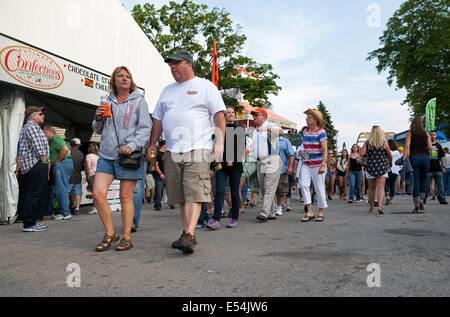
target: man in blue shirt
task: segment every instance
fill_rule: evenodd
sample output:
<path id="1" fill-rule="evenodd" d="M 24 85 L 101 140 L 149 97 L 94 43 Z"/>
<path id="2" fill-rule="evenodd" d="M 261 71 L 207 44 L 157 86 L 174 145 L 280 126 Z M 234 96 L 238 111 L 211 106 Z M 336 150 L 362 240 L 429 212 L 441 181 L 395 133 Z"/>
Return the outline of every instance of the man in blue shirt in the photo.
<path id="1" fill-rule="evenodd" d="M 278 187 L 276 193 L 277 201 L 277 205 L 275 215 L 280 217 L 282 214 L 282 207 L 284 203 L 285 198 L 289 191 L 289 175 L 292 175 L 293 171 L 293 167 L 295 156 L 293 151 L 292 146 L 289 140 L 281 136 L 279 139 L 278 147 L 279 155 L 283 163 L 281 171 L 281 175 L 279 181 Z"/>

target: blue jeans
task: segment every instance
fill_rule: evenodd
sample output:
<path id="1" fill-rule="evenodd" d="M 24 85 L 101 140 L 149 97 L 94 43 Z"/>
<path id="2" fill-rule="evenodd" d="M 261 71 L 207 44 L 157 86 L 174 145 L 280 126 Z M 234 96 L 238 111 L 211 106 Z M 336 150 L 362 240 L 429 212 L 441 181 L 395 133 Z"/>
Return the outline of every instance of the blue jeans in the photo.
<path id="1" fill-rule="evenodd" d="M 412 167 L 414 171 L 414 184 L 413 197 L 415 202 L 418 203 L 420 198 L 425 198 L 425 193 L 426 195 L 427 191 L 428 184 L 427 179 L 430 162 L 429 156 L 412 156 L 409 158 Z"/>
<path id="2" fill-rule="evenodd" d="M 349 200 L 353 200 L 354 195 L 356 189 L 356 200 L 361 200 L 361 194 L 362 178 L 363 174 L 362 171 L 349 171 Z"/>
<path id="3" fill-rule="evenodd" d="M 142 208 L 145 184 L 147 163 L 145 159 L 142 165 L 144 165 L 142 169 L 143 173 L 142 178 L 137 181 L 133 194 L 134 214 L 133 223 L 134 227 L 138 227 Z"/>
<path id="4" fill-rule="evenodd" d="M 49 183 L 48 186 L 48 197 L 47 202 L 48 200 L 48 206 L 46 212 L 45 214 L 44 212 L 44 216 L 53 216 L 54 212 L 54 191 L 54 185 L 53 183 Z"/>
<path id="5" fill-rule="evenodd" d="M 227 173 L 222 170 L 218 170 L 215 174 L 216 189 L 214 203 L 214 219 L 219 222 L 221 218 L 221 213 L 224 203 L 224 198 L 226 186 L 226 181 L 228 176 L 230 183 L 230 191 L 232 203 L 232 220 L 238 220 L 239 216 L 240 203 L 239 190 L 239 185 L 242 172 L 233 172 Z"/>
<path id="6" fill-rule="evenodd" d="M 248 188 L 248 184 L 246 180 L 243 186 L 242 191 L 241 193 L 243 202 L 245 203 L 247 202 Z"/>
<path id="7" fill-rule="evenodd" d="M 155 192 L 154 199 L 155 203 L 154 207 L 157 208 L 161 208 L 162 192 L 164 188 L 165 182 L 165 180 L 161 179 L 161 178 L 158 173 L 154 173 L 155 187 Z"/>
<path id="8" fill-rule="evenodd" d="M 389 172 L 388 174 L 389 176 L 385 184 L 385 193 L 390 196 L 390 199 L 393 199 L 396 193 L 396 181 L 399 175 Z"/>
<path id="9" fill-rule="evenodd" d="M 60 208 L 60 213 L 64 216 L 70 216 L 69 199 L 69 180 L 71 176 L 73 169 L 73 162 L 71 158 L 67 158 L 58 164 L 54 165 L 53 170 L 54 177 L 55 181 L 54 187 L 56 195 L 57 200 Z"/>
<path id="10" fill-rule="evenodd" d="M 206 210 L 206 203 L 202 203 L 200 216 L 199 217 L 197 224 L 202 226 L 206 224 L 208 221 L 209 217 Z"/>
<path id="11" fill-rule="evenodd" d="M 445 190 L 448 196 L 449 194 L 450 196 L 450 168 L 449 168 L 447 169 L 446 170 L 444 176 L 444 182 Z"/>
<path id="12" fill-rule="evenodd" d="M 444 189 L 443 178 L 443 173 L 441 172 L 429 172 L 427 181 L 428 185 L 431 184 L 433 178 L 437 189 L 438 198 L 440 202 L 445 201 L 446 197 Z M 427 186 L 427 196 L 429 192 L 429 186 Z"/>

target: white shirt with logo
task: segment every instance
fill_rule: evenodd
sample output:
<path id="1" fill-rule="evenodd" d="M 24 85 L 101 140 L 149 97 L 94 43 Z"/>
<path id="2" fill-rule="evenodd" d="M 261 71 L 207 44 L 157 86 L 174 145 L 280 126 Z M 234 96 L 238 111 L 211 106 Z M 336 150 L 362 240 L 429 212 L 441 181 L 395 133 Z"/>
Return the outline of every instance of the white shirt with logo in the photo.
<path id="1" fill-rule="evenodd" d="M 225 112 L 226 108 L 222 98 L 216 86 L 207 80 L 196 77 L 180 84 L 176 82 L 166 87 L 162 92 L 153 114 L 153 118 L 162 121 L 167 150 L 173 153 L 185 153 L 193 150 L 204 149 L 212 150 L 213 146 L 214 122 L 214 116 L 221 111 Z"/>
<path id="2" fill-rule="evenodd" d="M 270 140 L 271 148 L 269 152 L 268 135 L 268 131 L 258 132 L 256 129 L 253 134 L 253 155 L 257 157 L 258 159 L 262 159 L 272 154 L 277 154 L 277 148 L 279 137 L 272 135 Z M 261 127 L 267 129 L 269 128 L 282 130 L 276 124 L 265 121 Z"/>

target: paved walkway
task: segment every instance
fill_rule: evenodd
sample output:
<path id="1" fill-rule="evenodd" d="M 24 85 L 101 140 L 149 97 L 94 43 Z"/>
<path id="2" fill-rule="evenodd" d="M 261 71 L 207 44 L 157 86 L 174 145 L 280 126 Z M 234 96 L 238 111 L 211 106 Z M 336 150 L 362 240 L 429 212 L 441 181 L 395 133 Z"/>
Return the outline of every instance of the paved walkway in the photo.
<path id="1" fill-rule="evenodd" d="M 144 205 L 139 232 L 132 235 L 135 248 L 123 253 L 112 250 L 102 253 L 94 252 L 95 245 L 102 239 L 103 232 L 99 217 L 86 214 L 89 208 L 82 209 L 82 213 L 68 221 L 45 221 L 50 230 L 40 233 L 21 233 L 21 224 L 0 227 L 0 292 L 1 296 L 184 296 L 246 297 L 357 296 L 450 296 L 450 208 L 435 201 L 428 201 L 425 214 L 411 215 L 412 201 L 411 196 L 400 196 L 386 209 L 387 215 L 369 214 L 367 202 L 350 205 L 343 201 L 333 200 L 325 214 L 325 223 L 300 223 L 304 206 L 297 201 L 292 204 L 293 210 L 273 221 L 261 224 L 256 219 L 258 208 L 252 208 L 242 215 L 238 229 L 225 229 L 229 219 L 222 220 L 223 230 L 217 232 L 201 231 L 197 233 L 199 244 L 194 254 L 186 256 L 170 247 L 170 243 L 180 236 L 182 229 L 179 211 L 166 208 L 157 213 L 150 205 Z M 65 271 L 72 262 L 81 268 L 79 289 L 67 287 L 67 280 L 73 269 Z M 121 229 L 120 213 L 115 212 L 113 219 L 117 229 Z M 366 281 L 371 273 L 369 280 L 375 285 L 380 282 L 379 287 L 369 288 Z"/>

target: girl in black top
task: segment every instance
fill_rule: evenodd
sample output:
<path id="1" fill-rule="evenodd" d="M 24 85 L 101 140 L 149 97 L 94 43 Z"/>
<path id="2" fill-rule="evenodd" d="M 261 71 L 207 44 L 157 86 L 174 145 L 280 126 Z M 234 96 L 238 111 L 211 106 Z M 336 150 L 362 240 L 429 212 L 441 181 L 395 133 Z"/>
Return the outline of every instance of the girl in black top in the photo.
<path id="1" fill-rule="evenodd" d="M 222 169 L 215 172 L 215 177 L 216 187 L 214 203 L 214 218 L 207 224 L 207 228 L 213 230 L 220 230 L 221 211 L 222 211 L 224 203 L 224 198 L 227 178 L 229 179 L 232 204 L 231 220 L 227 227 L 230 228 L 234 228 L 238 226 L 240 203 L 239 186 L 241 177 L 243 170 L 243 164 L 242 164 L 245 148 L 245 132 L 243 128 L 238 126 L 234 123 L 236 115 L 234 108 L 228 106 L 226 114 L 227 130 L 226 128 L 225 144 L 222 165 Z M 230 137 L 234 134 L 234 138 Z M 232 154 L 228 152 L 233 151 Z"/>
<path id="2" fill-rule="evenodd" d="M 362 174 L 362 168 L 361 163 L 360 148 L 356 143 L 352 146 L 350 158 L 347 166 L 349 182 L 349 198 L 348 203 L 353 203 L 353 199 L 356 190 L 356 201 L 358 204 L 361 200 L 361 196 Z"/>

